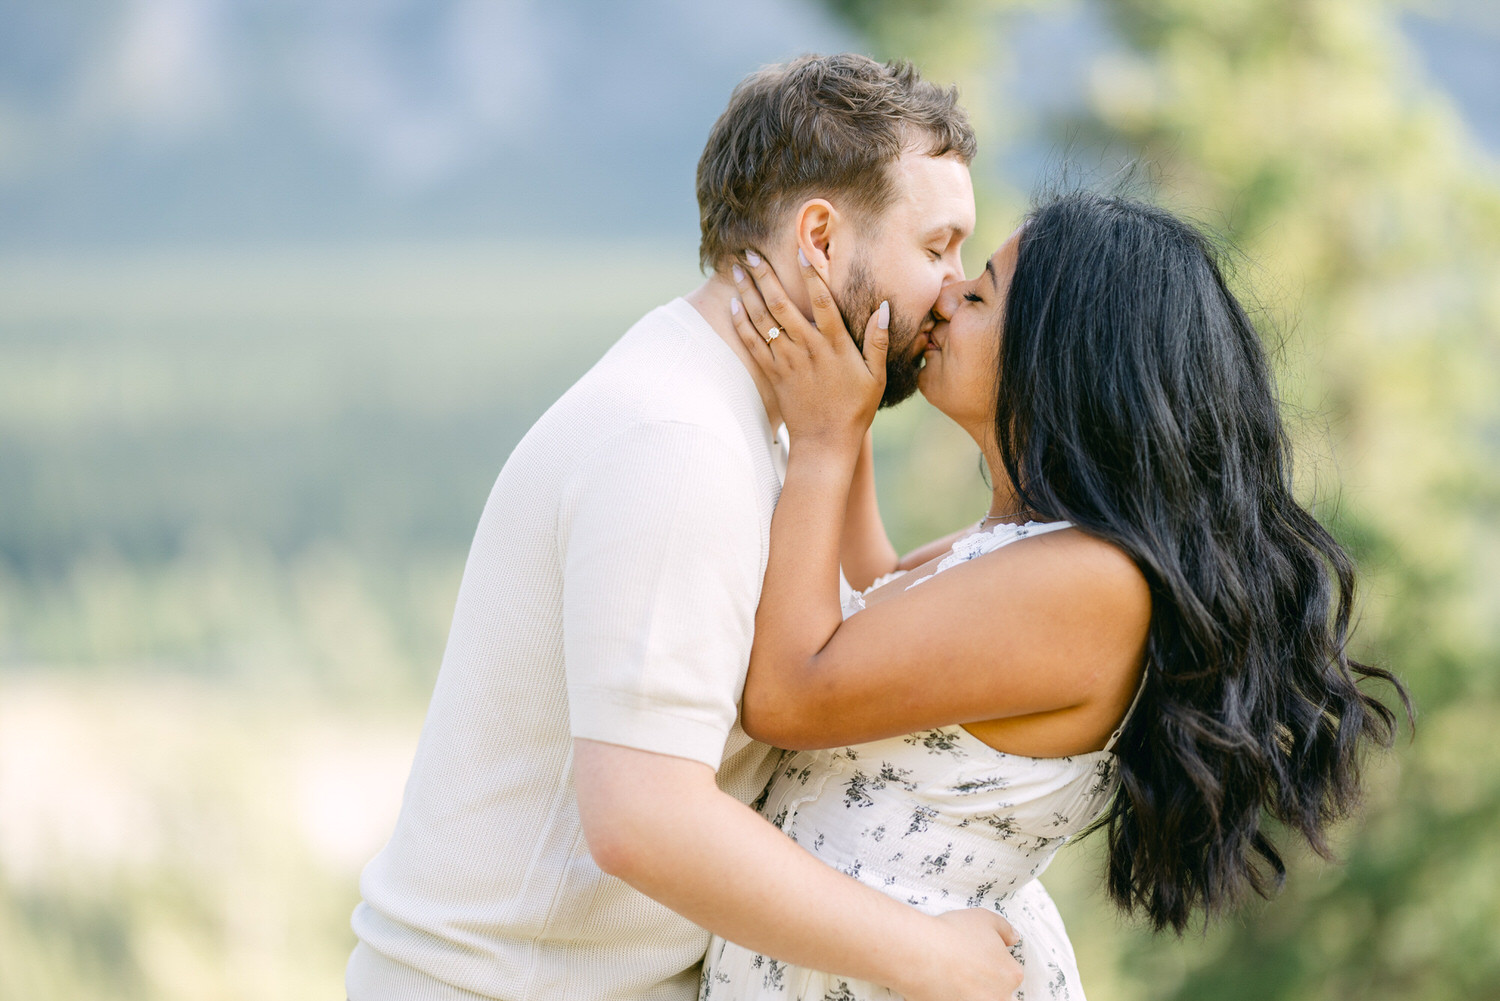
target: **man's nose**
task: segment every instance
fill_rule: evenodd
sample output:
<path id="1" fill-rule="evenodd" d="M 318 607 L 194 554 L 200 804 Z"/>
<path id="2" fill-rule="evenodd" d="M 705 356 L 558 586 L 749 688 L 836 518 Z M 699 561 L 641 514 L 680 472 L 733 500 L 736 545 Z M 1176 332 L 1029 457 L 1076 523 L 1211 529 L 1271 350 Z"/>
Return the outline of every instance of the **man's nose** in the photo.
<path id="1" fill-rule="evenodd" d="M 946 266 L 942 281 L 945 287 L 954 282 L 963 282 L 965 278 L 962 260 L 956 248 L 952 248 L 949 253 L 945 255 L 944 260 Z"/>
<path id="2" fill-rule="evenodd" d="M 943 321 L 951 320 L 960 296 L 961 281 L 952 281 L 944 284 L 941 289 L 933 308 L 933 314 Z"/>

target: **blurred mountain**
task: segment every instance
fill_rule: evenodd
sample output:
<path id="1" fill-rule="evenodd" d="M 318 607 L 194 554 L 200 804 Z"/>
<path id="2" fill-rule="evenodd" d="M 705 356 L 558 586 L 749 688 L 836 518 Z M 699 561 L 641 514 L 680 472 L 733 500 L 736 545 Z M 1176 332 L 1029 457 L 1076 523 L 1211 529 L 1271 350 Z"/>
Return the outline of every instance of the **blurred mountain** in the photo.
<path id="1" fill-rule="evenodd" d="M 697 233 L 692 174 L 705 137 L 734 83 L 757 66 L 808 51 L 848 48 L 855 43 L 817 8 L 791 0 L 604 2 L 583 0 L 0 0 L 0 246 L 27 249 L 130 244 L 526 236 L 545 244 L 583 233 Z"/>
<path id="2" fill-rule="evenodd" d="M 634 0 L 0 0 L 0 249 L 35 251 L 127 246 L 504 238 L 535 241 L 541 253 L 580 234 L 696 236 L 693 170 L 704 139 L 735 81 L 759 65 L 807 52 L 860 48 L 860 43 L 811 0 Z M 1448 89 L 1482 141 L 1500 151 L 1500 21 L 1487 1 L 1459 0 L 1406 18 L 1406 27 L 1432 77 Z M 1078 16 L 1079 4 L 1063 4 L 1024 16 L 1023 72 L 1009 99 L 1056 106 L 1079 86 L 1058 76 L 1082 50 L 1099 45 L 1099 17 Z M 997 168 L 1028 174 L 1045 158 L 1018 145 Z"/>
<path id="3" fill-rule="evenodd" d="M 1403 27 L 1413 43 L 1430 78 L 1450 94 L 1474 135 L 1493 154 L 1500 154 L 1500 5 L 1491 0 L 1441 0 L 1436 3 L 1419 6 L 1403 20 Z"/>

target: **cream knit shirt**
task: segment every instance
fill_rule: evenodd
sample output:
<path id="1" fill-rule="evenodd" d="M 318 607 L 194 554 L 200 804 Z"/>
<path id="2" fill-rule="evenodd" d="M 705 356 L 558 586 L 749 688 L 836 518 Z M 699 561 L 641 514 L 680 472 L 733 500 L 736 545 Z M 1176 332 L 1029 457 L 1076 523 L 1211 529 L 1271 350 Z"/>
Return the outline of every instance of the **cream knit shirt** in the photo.
<path id="1" fill-rule="evenodd" d="M 596 868 L 581 830 L 572 776 L 572 738 L 581 737 L 697 760 L 717 769 L 720 788 L 747 803 L 761 791 L 770 773 L 769 749 L 745 736 L 737 720 L 775 504 L 786 462 L 753 381 L 738 358 L 689 303 L 679 298 L 645 316 L 531 428 L 504 465 L 482 515 L 464 573 L 448 643 L 394 834 L 363 874 L 352 923 L 359 940 L 345 975 L 351 1001 L 692 1000 L 708 933 Z"/>

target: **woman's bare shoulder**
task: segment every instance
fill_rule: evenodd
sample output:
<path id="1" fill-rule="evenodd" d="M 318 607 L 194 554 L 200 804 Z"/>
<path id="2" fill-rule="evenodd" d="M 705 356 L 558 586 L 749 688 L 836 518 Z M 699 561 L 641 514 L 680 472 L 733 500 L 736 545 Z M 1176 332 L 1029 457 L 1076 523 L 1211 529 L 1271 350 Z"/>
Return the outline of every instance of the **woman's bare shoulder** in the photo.
<path id="1" fill-rule="evenodd" d="M 1011 596 L 1038 610 L 1042 607 L 1065 619 L 1080 618 L 1102 626 L 1106 620 L 1128 635 L 1143 633 L 1150 621 L 1152 600 L 1149 582 L 1134 558 L 1120 545 L 1074 526 L 1021 540 L 991 552 L 975 561 Z"/>

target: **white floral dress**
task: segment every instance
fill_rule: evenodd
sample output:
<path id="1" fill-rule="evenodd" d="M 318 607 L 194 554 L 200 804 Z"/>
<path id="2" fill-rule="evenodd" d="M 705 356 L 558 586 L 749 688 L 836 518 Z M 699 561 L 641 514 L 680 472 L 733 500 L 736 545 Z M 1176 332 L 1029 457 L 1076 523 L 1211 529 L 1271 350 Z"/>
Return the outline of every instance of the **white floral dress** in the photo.
<path id="1" fill-rule="evenodd" d="M 1039 759 L 997 751 L 956 725 L 839 749 L 783 753 L 779 766 L 754 807 L 813 855 L 869 886 L 930 914 L 971 907 L 991 908 L 1009 919 L 1021 939 L 1013 951 L 1025 970 L 1017 998 L 1023 1001 L 1083 1001 L 1075 959 L 1058 911 L 1037 878 L 1063 843 L 1094 821 L 1107 806 L 1117 786 L 1111 738 L 1105 750 L 1061 758 Z M 700 1001 L 771 999 L 782 1001 L 871 1001 L 899 996 L 874 984 L 785 964 L 714 936 L 708 949 L 701 978 Z M 1068 527 L 1066 522 L 1002 526 L 961 539 L 934 573 L 1022 538 Z M 845 604 L 845 618 L 864 607 L 856 593 Z"/>

